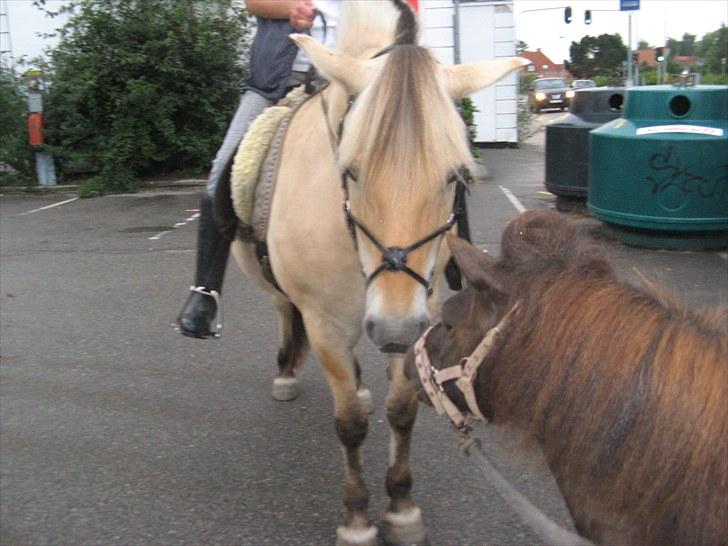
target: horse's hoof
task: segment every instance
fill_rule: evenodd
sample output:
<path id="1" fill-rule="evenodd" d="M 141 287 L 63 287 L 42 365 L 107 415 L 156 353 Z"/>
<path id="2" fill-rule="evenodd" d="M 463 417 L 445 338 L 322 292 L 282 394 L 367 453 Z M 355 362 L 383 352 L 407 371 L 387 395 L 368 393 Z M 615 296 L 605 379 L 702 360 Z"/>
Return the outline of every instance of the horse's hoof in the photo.
<path id="1" fill-rule="evenodd" d="M 421 510 L 417 507 L 415 507 L 406 512 L 388 512 L 384 515 L 383 528 L 384 539 L 386 544 L 392 546 L 403 546 L 408 545 L 425 546 L 429 544 L 425 527 L 422 520 Z"/>
<path id="2" fill-rule="evenodd" d="M 276 377 L 273 382 L 272 395 L 275 400 L 282 401 L 289 401 L 297 398 L 300 393 L 297 377 Z"/>
<path id="3" fill-rule="evenodd" d="M 374 526 L 370 526 L 366 528 L 357 528 L 341 527 L 337 528 L 337 535 L 336 546 L 377 546 L 377 528 Z"/>
<path id="4" fill-rule="evenodd" d="M 357 391 L 357 395 L 359 399 L 362 408 L 365 414 L 370 414 L 374 412 L 374 407 L 373 398 L 371 392 L 368 388 L 362 388 Z"/>

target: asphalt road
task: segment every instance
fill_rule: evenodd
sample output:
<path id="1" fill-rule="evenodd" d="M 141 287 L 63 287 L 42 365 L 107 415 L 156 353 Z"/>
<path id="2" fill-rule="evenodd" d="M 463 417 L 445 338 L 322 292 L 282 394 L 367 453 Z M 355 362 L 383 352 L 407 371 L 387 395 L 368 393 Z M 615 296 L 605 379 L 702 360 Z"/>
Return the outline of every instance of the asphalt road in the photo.
<path id="1" fill-rule="evenodd" d="M 273 401 L 269 391 L 276 368 L 276 326 L 270 301 L 232 264 L 225 288 L 225 334 L 220 341 L 189 340 L 173 332 L 170 325 L 182 305 L 192 278 L 196 232 L 196 191 L 153 192 L 73 201 L 42 209 L 75 197 L 57 193 L 45 195 L 4 194 L 0 199 L 0 543 L 4 545 L 139 544 L 330 545 L 342 516 L 342 462 L 333 426 L 331 399 L 317 363 L 310 357 L 301 374 L 302 394 L 295 402 Z M 421 408 L 413 442 L 414 496 L 422 507 L 433 545 L 533 544 L 537 542 L 454 447 L 454 433 L 430 408 Z M 491 177 L 473 187 L 470 205 L 474 241 L 497 255 L 500 232 L 520 202 L 526 208 L 553 207 L 554 197 L 543 192 L 543 148 L 539 133 L 521 149 L 487 150 L 482 153 Z M 691 306 L 710 305 L 728 300 L 728 263 L 725 252 L 673 252 L 632 249 L 600 238 L 624 276 L 632 276 L 635 266 L 675 290 Z M 477 430 L 492 457 L 513 484 L 561 524 L 570 524 L 563 502 L 536 452 L 525 456 L 510 437 L 483 427 Z M 376 403 L 364 452 L 372 516 L 379 521 L 388 501 L 383 486 L 388 454 L 388 431 L 382 405 L 387 388 L 385 364 L 375 348 L 363 339 L 357 353 Z"/>

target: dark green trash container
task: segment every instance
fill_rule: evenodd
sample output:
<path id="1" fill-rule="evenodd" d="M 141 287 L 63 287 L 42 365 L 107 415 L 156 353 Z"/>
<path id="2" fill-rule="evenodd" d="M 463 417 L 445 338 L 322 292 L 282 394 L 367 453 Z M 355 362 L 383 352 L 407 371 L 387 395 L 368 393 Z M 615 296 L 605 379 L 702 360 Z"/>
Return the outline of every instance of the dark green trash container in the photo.
<path id="1" fill-rule="evenodd" d="M 622 117 L 590 132 L 590 154 L 589 185 L 587 206 L 591 215 L 607 224 L 616 236 L 625 242 L 644 246 L 682 249 L 695 248 L 720 248 L 728 246 L 728 86 L 663 86 L 635 87 L 626 90 Z"/>
<path id="2" fill-rule="evenodd" d="M 571 200 L 586 200 L 588 185 L 589 135 L 590 131 L 620 116 L 624 99 L 624 87 L 605 87 L 577 90 L 570 106 L 570 114 L 564 118 L 546 126 L 545 188 L 557 196 L 557 208 L 564 209 L 568 207 Z"/>

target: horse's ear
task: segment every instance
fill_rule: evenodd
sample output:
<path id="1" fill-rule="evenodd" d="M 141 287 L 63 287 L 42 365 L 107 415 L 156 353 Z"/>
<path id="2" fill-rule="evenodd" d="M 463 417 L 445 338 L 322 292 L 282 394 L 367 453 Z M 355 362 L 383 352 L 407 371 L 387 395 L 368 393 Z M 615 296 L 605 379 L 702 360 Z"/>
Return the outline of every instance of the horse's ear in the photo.
<path id="1" fill-rule="evenodd" d="M 455 99 L 462 98 L 491 85 L 510 73 L 531 63 L 527 60 L 519 57 L 507 58 L 455 65 L 445 67 L 448 89 L 451 97 Z"/>
<path id="2" fill-rule="evenodd" d="M 299 47 L 305 51 L 312 63 L 324 78 L 331 81 L 336 81 L 344 86 L 350 95 L 358 95 L 368 84 L 373 78 L 379 64 L 379 58 L 374 61 L 363 61 L 328 48 L 307 35 L 301 34 L 288 35 Z"/>
<path id="3" fill-rule="evenodd" d="M 447 234 L 447 242 L 455 261 L 467 280 L 469 285 L 479 290 L 495 291 L 506 294 L 507 290 L 504 280 L 497 267 L 497 261 L 467 241 L 452 234 Z"/>

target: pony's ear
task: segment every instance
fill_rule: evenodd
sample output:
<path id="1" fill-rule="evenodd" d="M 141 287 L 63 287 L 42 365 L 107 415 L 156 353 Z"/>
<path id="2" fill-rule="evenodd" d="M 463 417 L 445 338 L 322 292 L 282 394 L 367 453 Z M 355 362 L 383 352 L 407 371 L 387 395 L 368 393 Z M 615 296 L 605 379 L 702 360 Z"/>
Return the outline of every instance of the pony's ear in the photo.
<path id="1" fill-rule="evenodd" d="M 531 63 L 527 60 L 519 57 L 514 57 L 449 66 L 445 67 L 448 90 L 452 98 L 459 99 L 469 95 L 478 90 L 488 87 L 510 73 Z"/>
<path id="2" fill-rule="evenodd" d="M 375 62 L 363 61 L 328 48 L 307 35 L 301 34 L 288 35 L 299 47 L 305 51 L 312 63 L 325 79 L 336 81 L 344 86 L 349 94 L 358 95 L 368 84 L 373 78 L 379 64 L 379 58 Z"/>
<path id="3" fill-rule="evenodd" d="M 489 291 L 496 291 L 503 294 L 507 294 L 507 287 L 497 267 L 497 261 L 467 241 L 452 234 L 447 234 L 447 243 L 458 266 L 470 285 L 478 290 Z"/>

